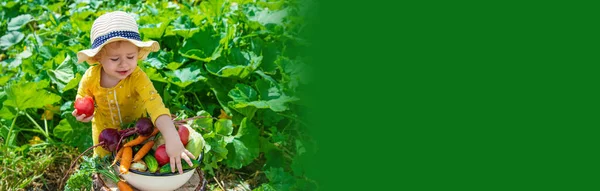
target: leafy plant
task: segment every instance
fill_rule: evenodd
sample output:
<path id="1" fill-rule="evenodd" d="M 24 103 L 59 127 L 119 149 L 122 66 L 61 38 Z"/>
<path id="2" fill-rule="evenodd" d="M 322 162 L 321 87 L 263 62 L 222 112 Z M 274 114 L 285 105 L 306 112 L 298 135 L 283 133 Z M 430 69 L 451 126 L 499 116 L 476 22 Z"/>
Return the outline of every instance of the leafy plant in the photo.
<path id="1" fill-rule="evenodd" d="M 206 142 L 202 169 L 209 174 L 212 186 L 233 187 L 235 182 L 247 182 L 249 189 L 276 190 L 310 190 L 317 185 L 303 174 L 301 159 L 316 152 L 316 145 L 306 130 L 308 123 L 303 121 L 301 112 L 305 110 L 303 88 L 310 83 L 310 56 L 303 51 L 311 46 L 303 37 L 307 26 L 303 19 L 309 14 L 304 1 L 288 0 L 261 0 L 255 1 L 235 0 L 175 1 L 118 1 L 114 0 L 96 1 L 49 1 L 18 1 L 2 2 L 0 13 L 0 80 L 0 134 L 7 150 L 17 150 L 35 137 L 41 137 L 40 143 L 50 145 L 67 145 L 84 150 L 92 145 L 90 124 L 77 122 L 71 115 L 77 87 L 83 73 L 89 66 L 85 64 L 76 64 L 76 52 L 90 47 L 90 31 L 93 20 L 106 12 L 118 10 L 130 12 L 137 19 L 142 39 L 159 41 L 161 49 L 139 63 L 140 68 L 147 73 L 168 108 L 180 118 L 202 115 L 208 117 L 190 122 L 192 127 L 202 135 Z M 212 180 L 224 180 L 233 183 L 224 185 Z M 244 174 L 237 178 L 232 174 Z"/>

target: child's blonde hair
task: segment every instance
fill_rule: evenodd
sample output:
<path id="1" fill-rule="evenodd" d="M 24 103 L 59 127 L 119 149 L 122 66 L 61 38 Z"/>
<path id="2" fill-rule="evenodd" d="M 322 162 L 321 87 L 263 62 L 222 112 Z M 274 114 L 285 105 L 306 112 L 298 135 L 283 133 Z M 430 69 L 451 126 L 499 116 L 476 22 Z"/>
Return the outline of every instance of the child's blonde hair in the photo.
<path id="1" fill-rule="evenodd" d="M 100 61 L 102 57 L 103 56 L 105 55 L 107 50 L 104 48 L 108 48 L 115 49 L 120 47 L 122 42 L 128 42 L 126 41 L 114 41 L 116 42 L 112 42 L 103 46 L 95 56 L 91 58 L 90 59 L 99 64 L 101 64 Z M 136 46 L 138 49 L 138 60 L 141 60 L 143 55 L 143 51 L 148 51 Z"/>

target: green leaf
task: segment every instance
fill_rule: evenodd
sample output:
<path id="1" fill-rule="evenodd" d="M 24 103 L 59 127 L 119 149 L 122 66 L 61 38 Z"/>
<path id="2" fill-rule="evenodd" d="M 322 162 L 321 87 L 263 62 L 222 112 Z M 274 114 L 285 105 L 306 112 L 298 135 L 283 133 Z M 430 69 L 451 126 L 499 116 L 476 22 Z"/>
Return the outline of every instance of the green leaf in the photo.
<path id="1" fill-rule="evenodd" d="M 216 133 L 220 134 L 221 135 L 231 135 L 233 131 L 233 125 L 231 120 L 229 119 L 219 119 L 214 125 Z"/>
<path id="2" fill-rule="evenodd" d="M 194 120 L 194 123 L 198 125 L 201 128 L 205 128 L 209 130 L 213 130 L 213 121 L 212 117 L 209 113 L 204 110 L 197 112 L 196 116 L 205 116 L 205 118 L 202 118 Z"/>
<path id="3" fill-rule="evenodd" d="M 4 74 L 6 75 L 0 77 L 0 86 L 3 86 L 15 75 L 11 73 L 7 74 L 9 75 Z"/>
<path id="4" fill-rule="evenodd" d="M 251 122 L 246 118 L 244 118 L 241 123 L 240 128 L 238 132 L 233 140 L 231 145 L 228 145 L 228 150 L 230 151 L 227 156 L 226 165 L 232 168 L 239 169 L 246 165 L 251 163 L 258 157 L 259 151 L 259 129 Z"/>
<path id="5" fill-rule="evenodd" d="M 209 62 L 218 58 L 221 54 L 220 42 L 220 38 L 218 34 L 213 30 L 209 27 L 204 27 L 190 37 L 185 40 L 179 52 L 182 56 L 201 61 Z"/>
<path id="6" fill-rule="evenodd" d="M 230 65 L 230 62 L 225 58 L 222 57 L 208 63 L 207 64 L 207 70 L 211 73 L 218 76 L 223 77 L 236 77 L 243 78 L 249 75 L 250 73 L 251 72 L 246 69 L 246 66 L 238 65 Z"/>
<path id="7" fill-rule="evenodd" d="M 285 111 L 289 109 L 286 105 L 286 103 L 297 101 L 299 100 L 298 98 L 294 97 L 289 97 L 285 95 L 284 95 L 280 97 L 279 98 L 270 100 L 266 103 L 272 110 L 277 112 L 281 112 Z M 254 103 L 250 103 L 251 105 Z"/>
<path id="8" fill-rule="evenodd" d="M 176 70 L 182 65 L 184 64 L 180 62 L 170 62 L 166 67 L 171 70 Z"/>
<path id="9" fill-rule="evenodd" d="M 32 16 L 28 14 L 23 14 L 25 15 L 20 15 L 16 17 L 11 19 L 8 24 L 8 30 L 11 31 L 18 30 L 24 25 L 28 23 L 33 20 L 33 16 Z"/>
<path id="10" fill-rule="evenodd" d="M 145 24 L 140 26 L 139 29 L 140 34 L 142 35 L 144 40 L 153 39 L 158 39 L 162 38 L 168 26 L 171 21 L 171 19 L 166 18 L 164 19 L 159 19 L 157 23 L 149 24 Z M 152 19 L 156 19 L 157 17 L 148 16 L 144 16 Z M 143 17 L 139 20 L 144 19 Z"/>
<path id="11" fill-rule="evenodd" d="M 230 50 L 229 56 L 225 58 L 220 58 L 214 61 L 207 63 L 207 70 L 215 75 L 222 77 L 232 77 L 234 76 L 242 79 L 247 77 L 255 70 L 256 70 L 261 63 L 263 57 L 257 56 L 254 52 L 244 51 L 240 51 L 239 47 L 235 47 Z"/>
<path id="12" fill-rule="evenodd" d="M 226 158 L 229 151 L 226 149 L 227 143 L 224 141 L 223 136 L 216 135 L 218 136 L 210 138 L 204 137 L 204 138 L 207 144 L 204 148 L 208 151 L 212 151 L 215 155 L 210 156 L 210 160 L 218 162 Z"/>
<path id="13" fill-rule="evenodd" d="M 228 106 L 228 103 L 231 99 L 227 96 L 228 92 L 224 87 L 226 87 L 221 81 L 214 78 L 209 78 L 207 81 L 212 91 L 217 99 L 217 101 L 221 106 L 227 113 L 231 113 L 231 111 Z"/>
<path id="14" fill-rule="evenodd" d="M 293 176 L 287 172 L 284 171 L 283 168 L 274 168 L 272 167 L 268 169 L 270 170 L 265 171 L 265 174 L 269 180 L 269 185 L 270 185 L 277 190 L 290 190 L 290 187 L 295 184 L 295 180 Z"/>
<path id="15" fill-rule="evenodd" d="M 89 123 L 82 123 L 75 120 L 73 116 L 69 116 L 62 119 L 57 126 L 53 129 L 53 134 L 60 139 L 71 146 L 78 147 L 80 151 L 84 151 L 87 147 L 88 149 L 92 144 L 92 140 L 91 133 L 91 129 Z"/>
<path id="16" fill-rule="evenodd" d="M 268 167 L 284 167 L 285 163 L 285 160 L 283 156 L 283 152 L 267 139 L 263 137 L 259 137 L 260 145 L 261 152 L 263 152 L 266 159 L 265 168 Z"/>
<path id="17" fill-rule="evenodd" d="M 157 69 L 161 69 L 165 67 L 165 65 L 162 61 L 157 58 L 149 58 L 143 61 L 144 62 Z"/>
<path id="18" fill-rule="evenodd" d="M 228 96 L 234 100 L 232 101 L 241 102 L 248 102 L 256 100 L 258 100 L 258 93 L 251 87 L 245 84 L 236 84 L 234 89 L 230 90 Z"/>
<path id="19" fill-rule="evenodd" d="M 238 105 L 234 104 L 234 102 L 229 102 L 228 105 L 229 107 L 242 114 L 250 119 L 251 119 L 255 116 L 254 115 L 258 109 L 256 106 L 252 106 L 240 104 Z M 263 107 L 260 108 L 267 108 L 267 106 Z M 234 117 L 236 117 L 235 115 Z"/>
<path id="20" fill-rule="evenodd" d="M 59 90 L 64 91 L 65 88 L 67 84 L 73 80 L 75 76 L 73 71 L 74 67 L 74 63 L 70 62 L 71 61 L 71 57 L 67 54 L 65 58 L 62 62 L 55 70 L 49 70 L 48 73 L 49 76 L 54 83 L 57 84 Z"/>
<path id="21" fill-rule="evenodd" d="M 0 37 L 0 48 L 2 48 L 2 50 L 6 50 L 10 47 L 20 42 L 24 39 L 25 35 L 18 31 L 9 31 L 11 32 L 7 32 L 4 36 Z"/>
<path id="22" fill-rule="evenodd" d="M 9 69 L 14 69 L 18 67 L 22 64 L 22 59 L 18 57 L 17 57 L 13 59 L 9 59 L 6 61 L 10 61 L 9 65 L 8 66 Z"/>
<path id="23" fill-rule="evenodd" d="M 193 22 L 191 18 L 187 15 L 182 15 L 176 19 L 172 22 L 173 28 L 172 26 L 172 31 L 176 34 L 185 38 L 190 38 L 195 32 L 199 31 L 199 29 Z"/>
<path id="24" fill-rule="evenodd" d="M 285 85 L 289 89 L 294 90 L 301 84 L 308 84 L 310 81 L 309 73 L 309 69 L 307 65 L 302 62 L 298 60 L 291 60 L 287 58 L 283 57 L 279 57 L 276 63 L 279 67 L 283 77 L 283 79 L 281 83 Z"/>
<path id="25" fill-rule="evenodd" d="M 186 67 L 188 68 L 178 69 L 174 71 L 168 71 L 164 73 L 169 77 L 169 81 L 183 88 L 195 82 L 202 81 L 206 81 L 206 77 L 205 77 L 199 74 L 201 74 L 201 68 L 195 67 Z"/>
<path id="26" fill-rule="evenodd" d="M 62 90 L 64 92 L 71 89 L 78 87 L 80 81 L 82 77 L 81 74 L 77 73 L 76 74 L 75 78 L 71 79 L 65 86 Z"/>
<path id="27" fill-rule="evenodd" d="M 277 66 L 274 62 L 278 59 L 277 58 L 281 53 L 281 49 L 283 48 L 278 46 L 274 43 L 270 42 L 268 43 L 264 41 L 260 38 L 258 37 L 254 37 L 256 38 L 252 38 L 253 52 L 258 55 L 261 55 L 263 58 L 260 67 L 266 73 L 271 74 L 275 74 L 276 72 Z"/>
<path id="28" fill-rule="evenodd" d="M 4 101 L 4 105 L 12 106 L 21 111 L 30 108 L 41 108 L 46 105 L 51 105 L 61 100 L 61 97 L 55 94 L 49 92 L 43 89 L 48 87 L 49 83 L 46 81 L 42 81 L 38 82 L 25 82 L 9 83 L 5 88 L 6 93 L 8 98 Z"/>
<path id="29" fill-rule="evenodd" d="M 255 84 L 258 90 L 260 99 L 263 100 L 269 100 L 279 98 L 282 94 L 278 88 L 277 85 L 269 81 L 264 79 L 259 79 Z"/>
<path id="30" fill-rule="evenodd" d="M 5 106 L 0 110 L 0 118 L 11 120 L 12 119 L 16 116 L 17 112 L 13 107 Z"/>
<path id="31" fill-rule="evenodd" d="M 260 11 L 254 14 L 255 13 L 249 13 L 250 16 L 247 18 L 252 21 L 256 21 L 263 25 L 272 24 L 274 24 L 281 25 L 283 20 L 287 15 L 287 9 L 283 9 L 278 11 L 271 11 L 267 9 L 264 9 Z"/>
<path id="32" fill-rule="evenodd" d="M 146 72 L 147 76 L 153 81 L 157 81 L 161 82 L 168 83 L 167 78 L 168 77 L 163 77 L 160 73 L 160 71 L 155 68 L 149 67 L 151 68 L 144 68 L 144 72 Z"/>
<path id="33" fill-rule="evenodd" d="M 264 120 L 263 121 L 264 126 L 277 126 L 275 125 L 285 118 L 271 110 L 261 110 L 261 111 L 259 114 L 260 118 Z"/>
<path id="34" fill-rule="evenodd" d="M 254 191 L 278 191 L 278 190 L 274 188 L 274 187 L 267 183 L 262 184 L 260 187 L 259 187 L 255 189 L 251 190 Z"/>

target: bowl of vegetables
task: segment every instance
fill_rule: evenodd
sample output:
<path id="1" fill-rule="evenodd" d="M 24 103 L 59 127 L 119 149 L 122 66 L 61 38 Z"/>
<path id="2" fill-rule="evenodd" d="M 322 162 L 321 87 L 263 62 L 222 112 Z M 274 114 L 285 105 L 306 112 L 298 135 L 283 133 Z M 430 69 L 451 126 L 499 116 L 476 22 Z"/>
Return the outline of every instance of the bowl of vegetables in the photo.
<path id="1" fill-rule="evenodd" d="M 168 156 L 166 152 L 164 140 L 160 135 L 156 127 L 151 127 L 152 133 L 146 134 L 140 133 L 153 124 L 146 118 L 141 118 L 136 124 L 134 130 L 122 130 L 120 134 L 125 135 L 130 131 L 136 131 L 138 135 L 129 138 L 122 141 L 123 146 L 118 146 L 119 150 L 113 153 L 114 161 L 113 160 L 114 167 L 119 171 L 122 178 L 132 186 L 140 190 L 155 191 L 163 191 L 174 190 L 182 186 L 191 179 L 194 173 L 196 168 L 199 167 L 203 157 L 203 149 L 205 142 L 201 135 L 189 126 L 185 124 L 180 124 L 176 125 L 182 144 L 197 158 L 191 160 L 194 165 L 190 166 L 182 158 L 181 162 L 184 173 L 180 174 L 177 169 L 172 174 Z"/>

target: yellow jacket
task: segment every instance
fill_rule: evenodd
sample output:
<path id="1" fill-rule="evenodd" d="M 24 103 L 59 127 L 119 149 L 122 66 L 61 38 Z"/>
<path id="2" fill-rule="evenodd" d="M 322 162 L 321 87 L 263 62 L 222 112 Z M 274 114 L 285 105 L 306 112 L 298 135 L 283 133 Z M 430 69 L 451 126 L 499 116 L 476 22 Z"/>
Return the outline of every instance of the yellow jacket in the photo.
<path id="1" fill-rule="evenodd" d="M 109 88 L 102 87 L 100 84 L 100 79 L 102 67 L 98 65 L 89 68 L 83 76 L 80 82 L 78 90 L 77 97 L 82 97 L 88 95 L 94 99 L 95 105 L 94 117 L 92 120 L 92 136 L 94 145 L 98 143 L 98 137 L 101 131 L 106 128 L 115 128 L 120 129 L 121 125 L 132 122 L 143 116 L 150 116 L 154 125 L 157 118 L 162 115 L 170 115 L 169 109 L 165 107 L 160 96 L 157 92 L 147 75 L 138 66 L 130 76 L 123 80 L 113 87 Z M 94 154 L 101 157 L 111 153 L 100 147 L 94 148 Z"/>

